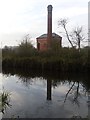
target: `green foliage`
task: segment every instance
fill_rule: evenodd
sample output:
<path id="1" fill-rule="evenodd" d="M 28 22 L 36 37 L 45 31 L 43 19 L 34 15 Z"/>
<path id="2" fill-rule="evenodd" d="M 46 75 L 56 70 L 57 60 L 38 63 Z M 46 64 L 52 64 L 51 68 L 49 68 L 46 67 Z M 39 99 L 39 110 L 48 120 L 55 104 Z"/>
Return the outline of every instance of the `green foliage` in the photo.
<path id="1" fill-rule="evenodd" d="M 2 53 L 2 67 L 5 68 L 10 68 L 10 67 L 26 69 L 35 69 L 54 71 L 62 71 L 81 72 L 88 72 L 86 71 L 90 70 L 90 59 L 89 55 L 90 51 L 90 48 L 88 47 L 82 48 L 79 52 L 77 49 L 73 48 L 69 48 L 65 47 L 66 48 L 60 48 L 57 44 L 52 43 L 52 49 L 49 49 L 51 50 L 41 52 L 36 50 L 32 45 L 30 42 L 24 41 L 18 46 L 13 48 L 9 48 L 7 47 L 3 48 Z"/>
<path id="2" fill-rule="evenodd" d="M 10 58 L 23 57 L 29 57 L 35 54 L 36 54 L 36 50 L 30 42 L 26 41 L 22 41 L 19 45 L 20 46 L 13 47 L 9 47 L 5 46 L 2 50 L 2 54 L 3 52 L 2 57 L 5 58 Z"/>
<path id="3" fill-rule="evenodd" d="M 21 42 L 22 43 L 18 46 L 17 50 L 17 54 L 22 57 L 24 57 L 22 56 L 28 57 L 34 54 L 35 53 L 35 49 L 31 43 L 27 41 L 25 41 Z"/>
<path id="4" fill-rule="evenodd" d="M 4 113 L 4 112 L 8 106 L 10 107 L 12 105 L 9 104 L 10 100 L 10 94 L 8 92 L 2 91 L 4 92 L 0 93 L 0 112 Z"/>

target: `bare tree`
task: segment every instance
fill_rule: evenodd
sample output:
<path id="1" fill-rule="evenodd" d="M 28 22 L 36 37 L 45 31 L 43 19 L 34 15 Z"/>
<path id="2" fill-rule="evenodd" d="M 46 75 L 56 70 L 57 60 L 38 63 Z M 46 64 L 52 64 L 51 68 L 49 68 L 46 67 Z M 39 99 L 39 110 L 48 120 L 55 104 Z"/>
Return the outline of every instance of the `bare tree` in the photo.
<path id="1" fill-rule="evenodd" d="M 81 45 L 82 40 L 84 43 L 85 41 L 84 40 L 85 38 L 83 34 L 83 27 L 82 26 L 78 26 L 72 30 L 71 34 L 68 33 L 67 26 L 68 20 L 66 19 L 60 19 L 58 22 L 58 26 L 60 26 L 64 28 L 65 32 L 66 35 L 69 42 L 74 49 L 74 46 L 77 46 L 79 51 L 80 51 Z"/>
<path id="2" fill-rule="evenodd" d="M 58 22 L 58 26 L 60 26 L 64 28 L 65 32 L 66 35 L 69 42 L 74 49 L 74 47 L 72 41 L 71 42 L 69 34 L 66 27 L 66 26 L 68 22 L 67 19 L 60 19 Z"/>
<path id="3" fill-rule="evenodd" d="M 78 49 L 80 52 L 81 44 L 81 43 L 85 38 L 82 31 L 83 31 L 82 25 L 81 27 L 77 26 L 79 27 L 74 28 L 71 35 L 71 39 L 73 40 L 74 44 L 76 44 L 77 47 L 78 45 Z"/>

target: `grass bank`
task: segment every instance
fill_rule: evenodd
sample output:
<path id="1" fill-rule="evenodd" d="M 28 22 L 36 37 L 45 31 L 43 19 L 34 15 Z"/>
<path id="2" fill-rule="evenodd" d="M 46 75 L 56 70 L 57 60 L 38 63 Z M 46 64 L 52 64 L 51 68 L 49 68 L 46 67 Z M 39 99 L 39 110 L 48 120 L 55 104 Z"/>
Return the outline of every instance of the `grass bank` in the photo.
<path id="1" fill-rule="evenodd" d="M 82 48 L 80 52 L 76 49 L 70 48 L 60 48 L 57 52 L 53 50 L 50 51 L 40 52 L 34 49 L 33 50 L 28 49 L 29 51 L 27 52 L 23 51 L 23 49 L 22 48 L 22 52 L 17 48 L 12 50 L 10 49 L 9 49 L 5 51 L 5 49 L 2 50 L 2 67 L 5 68 L 17 68 L 26 69 L 26 70 L 28 69 L 33 70 L 33 69 L 44 71 L 54 71 L 71 72 L 88 72 L 90 69 L 90 59 L 89 55 L 90 51 L 90 48 L 86 47 L 87 48 Z"/>

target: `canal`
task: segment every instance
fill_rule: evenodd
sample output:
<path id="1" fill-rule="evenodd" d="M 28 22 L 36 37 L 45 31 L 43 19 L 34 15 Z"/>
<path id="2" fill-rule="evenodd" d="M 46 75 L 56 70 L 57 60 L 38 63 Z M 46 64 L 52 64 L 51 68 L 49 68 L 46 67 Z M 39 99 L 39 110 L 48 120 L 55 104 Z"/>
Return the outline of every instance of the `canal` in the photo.
<path id="1" fill-rule="evenodd" d="M 54 73 L 45 73 L 26 71 L 2 71 L 4 72 L 0 73 L 0 85 L 2 89 L 2 91 L 10 93 L 9 94 L 9 102 L 3 110 L 2 117 L 5 118 L 13 118 L 11 117 L 18 118 L 16 117 L 23 118 L 72 118 L 77 116 L 83 118 L 87 118 L 88 116 L 88 108 L 89 110 L 88 98 L 89 94 L 88 93 L 90 86 L 89 85 L 88 79 L 89 79 L 87 75 L 82 74 L 70 73 L 71 74 L 61 73 L 56 74 Z"/>

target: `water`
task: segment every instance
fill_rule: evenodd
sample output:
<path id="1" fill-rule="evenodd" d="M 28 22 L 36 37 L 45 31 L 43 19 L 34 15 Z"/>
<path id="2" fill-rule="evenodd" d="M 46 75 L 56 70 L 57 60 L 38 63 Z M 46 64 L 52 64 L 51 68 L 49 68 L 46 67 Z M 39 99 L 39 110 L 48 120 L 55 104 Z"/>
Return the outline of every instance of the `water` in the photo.
<path id="1" fill-rule="evenodd" d="M 10 106 L 7 106 L 5 110 L 4 111 L 3 118 L 18 118 L 16 117 L 25 118 L 71 118 L 76 116 L 80 117 L 85 118 L 88 116 L 88 93 L 89 87 L 87 81 L 87 77 L 85 76 L 80 76 L 76 74 L 73 76 L 69 75 L 65 75 L 43 74 L 40 75 L 36 74 L 35 76 L 35 73 L 33 74 L 26 72 L 26 75 L 23 71 L 23 73 L 14 73 L 16 72 L 9 73 L 5 72 L 7 73 L 2 73 L 1 72 L 0 77 L 2 76 L 2 84 L 0 80 L 0 85 L 2 85 L 4 91 L 8 91 L 10 94 L 10 100 L 9 102 Z"/>

